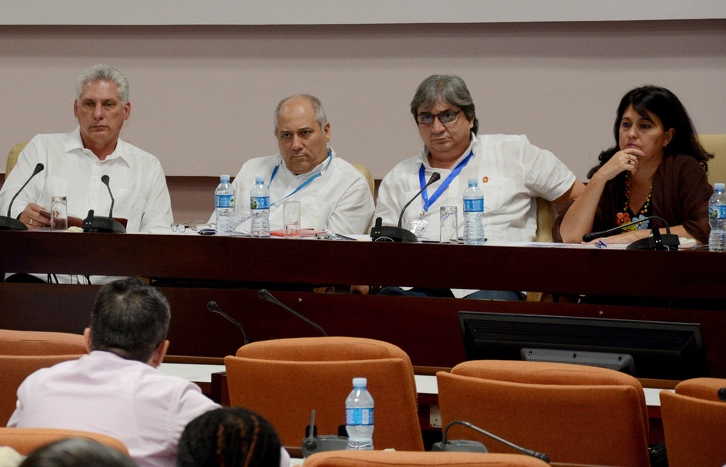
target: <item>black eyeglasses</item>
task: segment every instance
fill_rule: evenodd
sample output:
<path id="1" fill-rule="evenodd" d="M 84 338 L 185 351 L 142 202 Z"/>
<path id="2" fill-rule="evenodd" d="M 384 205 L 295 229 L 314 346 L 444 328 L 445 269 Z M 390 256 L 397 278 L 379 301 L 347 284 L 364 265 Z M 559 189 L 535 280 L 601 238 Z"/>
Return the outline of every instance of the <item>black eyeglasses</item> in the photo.
<path id="1" fill-rule="evenodd" d="M 428 112 L 424 112 L 418 113 L 416 117 L 416 121 L 421 125 L 432 125 L 436 117 L 443 125 L 449 124 L 455 122 L 462 110 L 453 110 L 449 109 L 435 114 Z"/>

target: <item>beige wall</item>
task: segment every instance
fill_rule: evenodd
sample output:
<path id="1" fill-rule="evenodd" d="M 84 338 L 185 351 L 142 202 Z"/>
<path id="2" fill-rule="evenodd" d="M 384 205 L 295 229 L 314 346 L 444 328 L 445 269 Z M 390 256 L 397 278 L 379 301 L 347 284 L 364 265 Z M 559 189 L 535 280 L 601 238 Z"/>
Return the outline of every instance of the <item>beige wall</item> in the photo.
<path id="1" fill-rule="evenodd" d="M 74 77 L 81 68 L 101 61 L 119 66 L 131 78 L 133 111 L 126 130 L 126 138 L 159 156 L 169 176 L 214 176 L 220 173 L 236 173 L 242 161 L 277 150 L 272 134 L 272 108 L 280 97 L 302 91 L 319 95 L 325 103 L 333 128 L 333 145 L 344 158 L 366 164 L 379 179 L 399 160 L 419 150 L 418 136 L 407 108 L 415 86 L 430 73 L 454 73 L 465 77 L 476 100 L 482 131 L 526 133 L 535 144 L 554 150 L 581 178 L 592 164 L 598 151 L 611 143 L 611 126 L 616 103 L 626 90 L 646 82 L 671 87 L 685 103 L 701 133 L 726 133 L 726 20 L 689 21 L 530 23 L 322 26 L 148 26 L 86 27 L 57 26 L 0 26 L 0 78 L 4 116 L 0 131 L 0 147 L 6 148 L 39 132 L 67 131 L 73 127 L 72 106 Z"/>

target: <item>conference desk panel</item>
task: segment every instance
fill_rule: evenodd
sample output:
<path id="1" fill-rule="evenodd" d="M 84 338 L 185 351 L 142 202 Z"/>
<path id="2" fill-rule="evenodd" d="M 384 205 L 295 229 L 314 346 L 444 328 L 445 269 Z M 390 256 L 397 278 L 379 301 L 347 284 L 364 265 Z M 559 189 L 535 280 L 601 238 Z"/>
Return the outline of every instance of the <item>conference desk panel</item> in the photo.
<path id="1" fill-rule="evenodd" d="M 5 253 L 0 261 L 0 270 L 125 275 L 183 279 L 161 289 L 171 302 L 173 315 L 170 333 L 172 354 L 219 357 L 233 353 L 243 343 L 238 329 L 205 309 L 208 300 L 215 300 L 221 308 L 241 322 L 251 340 L 318 335 L 317 330 L 279 308 L 257 299 L 256 288 L 273 281 L 282 289 L 303 284 L 395 284 L 540 290 L 558 293 L 582 293 L 681 300 L 687 305 L 690 299 L 710 299 L 708 309 L 634 306 L 612 306 L 557 303 L 492 302 L 450 299 L 323 294 L 295 291 L 274 291 L 280 300 L 321 325 L 331 335 L 347 335 L 382 339 L 401 346 L 417 365 L 449 367 L 466 359 L 457 314 L 460 310 L 701 323 L 711 376 L 726 376 L 726 316 L 722 305 L 726 300 L 726 275 L 722 273 L 726 255 L 701 251 L 661 252 L 560 248 L 379 243 L 166 235 L 119 235 L 34 232 L 0 232 Z M 97 286 L 83 286 L 0 283 L 0 328 L 80 332 L 87 324 Z"/>
<path id="2" fill-rule="evenodd" d="M 726 255 L 701 251 L 657 252 L 586 248 L 549 248 L 510 246 L 471 246 L 427 243 L 405 244 L 317 240 L 273 239 L 187 235 L 121 235 L 42 232 L 7 232 L 0 232 L 0 243 L 5 253 L 0 261 L 0 271 L 120 275 L 143 275 L 152 277 L 299 284 L 399 284 L 436 287 L 480 288 L 510 290 L 538 290 L 555 293 L 713 299 L 726 299 L 726 278 L 723 273 Z"/>
<path id="3" fill-rule="evenodd" d="M 407 352 L 416 366 L 450 367 L 466 359 L 457 313 L 462 310 L 507 313 L 685 322 L 701 322 L 708 367 L 712 376 L 726 377 L 726 314 L 718 310 L 678 309 L 545 303 L 498 302 L 428 298 L 370 296 L 279 291 L 274 294 L 286 304 L 321 325 L 329 334 L 375 338 L 396 344 Z M 218 315 L 206 310 L 207 301 L 214 300 L 230 315 L 241 322 L 251 340 L 321 335 L 316 329 L 280 308 L 259 300 L 255 289 L 162 287 L 162 291 L 168 298 L 173 312 L 169 336 L 171 342 L 170 353 L 177 355 L 220 357 L 234 353 L 243 341 L 238 329 Z M 97 286 L 22 284 L 0 284 L 0 328 L 73 332 L 80 332 L 87 325 Z"/>

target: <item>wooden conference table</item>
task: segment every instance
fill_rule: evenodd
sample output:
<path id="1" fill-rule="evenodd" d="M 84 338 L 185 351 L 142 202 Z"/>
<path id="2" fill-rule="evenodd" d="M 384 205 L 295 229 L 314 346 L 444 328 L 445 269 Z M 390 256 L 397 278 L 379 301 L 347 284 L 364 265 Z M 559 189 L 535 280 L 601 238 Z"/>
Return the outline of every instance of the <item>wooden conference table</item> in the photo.
<path id="1" fill-rule="evenodd" d="M 217 358 L 234 353 L 243 341 L 237 328 L 206 309 L 208 300 L 215 300 L 223 310 L 241 322 L 251 340 L 319 335 L 319 331 L 281 309 L 258 299 L 257 288 L 268 287 L 284 303 L 321 325 L 329 334 L 368 337 L 387 341 L 403 347 L 417 366 L 450 367 L 466 359 L 457 314 L 461 310 L 648 320 L 700 322 L 711 376 L 726 377 L 726 254 L 697 251 L 660 252 L 521 246 L 471 246 L 428 243 L 406 244 L 290 239 L 263 239 L 192 235 L 90 234 L 26 231 L 0 233 L 0 271 L 141 276 L 174 280 L 161 288 L 171 303 L 172 314 L 170 354 Z M 87 323 L 97 286 L 0 283 L 0 328 L 80 332 Z M 313 286 L 339 284 L 396 284 L 420 286 L 542 291 L 560 294 L 585 294 L 674 299 L 682 306 L 610 306 L 563 303 L 493 302 L 470 300 L 325 294 L 294 290 L 301 285 Z M 708 306 L 688 304 L 695 299 L 709 301 Z"/>

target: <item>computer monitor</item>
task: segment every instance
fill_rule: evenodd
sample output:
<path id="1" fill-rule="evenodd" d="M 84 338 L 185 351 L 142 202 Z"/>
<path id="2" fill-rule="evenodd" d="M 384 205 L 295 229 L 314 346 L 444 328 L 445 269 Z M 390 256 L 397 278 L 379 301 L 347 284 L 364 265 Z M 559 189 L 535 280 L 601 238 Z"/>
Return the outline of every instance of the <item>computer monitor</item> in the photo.
<path id="1" fill-rule="evenodd" d="M 621 370 L 642 378 L 681 379 L 707 375 L 706 363 L 699 323 L 651 321 L 501 313 L 460 311 L 459 317 L 467 359 L 532 360 L 561 361 L 607 367 Z"/>

